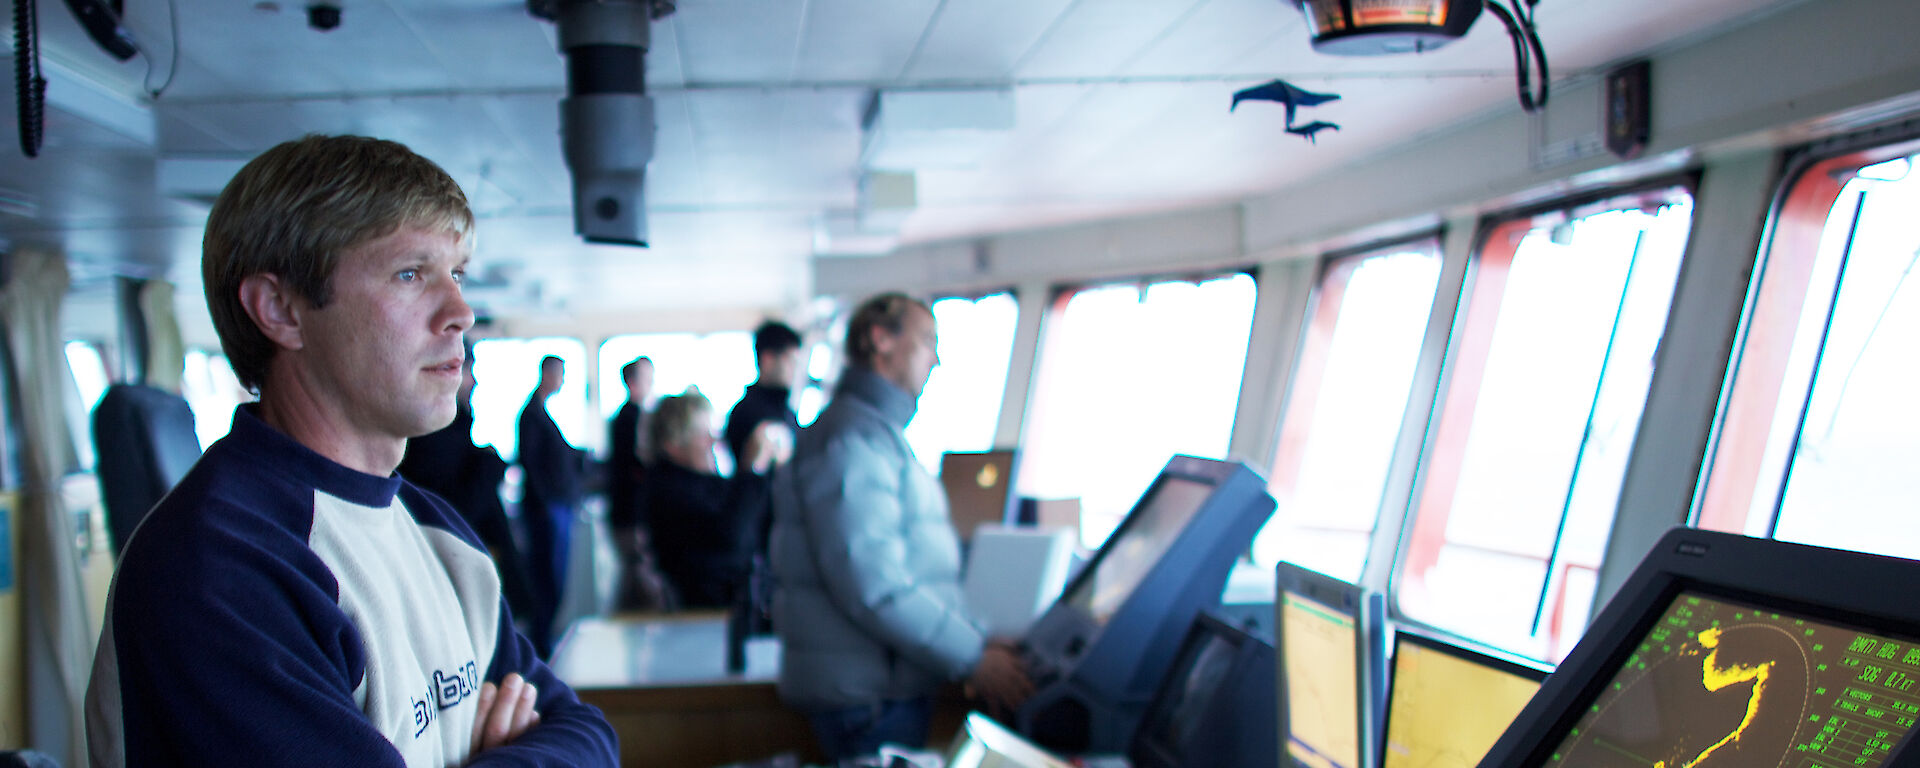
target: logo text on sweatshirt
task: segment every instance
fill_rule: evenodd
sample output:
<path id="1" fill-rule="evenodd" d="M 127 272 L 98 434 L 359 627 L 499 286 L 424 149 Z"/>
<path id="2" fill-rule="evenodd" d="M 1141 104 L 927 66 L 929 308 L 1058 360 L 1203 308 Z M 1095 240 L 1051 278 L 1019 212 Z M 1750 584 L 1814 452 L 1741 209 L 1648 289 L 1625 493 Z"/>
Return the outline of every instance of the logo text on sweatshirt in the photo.
<path id="1" fill-rule="evenodd" d="M 448 671 L 434 670 L 427 682 L 429 687 L 422 698 L 412 700 L 412 708 L 416 730 L 413 737 L 419 738 L 430 725 L 437 720 L 439 711 L 453 707 L 479 691 L 480 681 L 476 662 L 470 661 L 463 666 Z"/>

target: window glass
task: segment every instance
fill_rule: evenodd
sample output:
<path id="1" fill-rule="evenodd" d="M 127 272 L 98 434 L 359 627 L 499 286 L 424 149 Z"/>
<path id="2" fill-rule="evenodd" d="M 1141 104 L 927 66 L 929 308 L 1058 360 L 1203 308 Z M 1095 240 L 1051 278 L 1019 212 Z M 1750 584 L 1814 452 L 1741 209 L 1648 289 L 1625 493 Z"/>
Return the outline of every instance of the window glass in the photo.
<path id="1" fill-rule="evenodd" d="M 472 438 L 477 445 L 492 445 L 509 461 L 517 456 L 518 417 L 539 383 L 541 360 L 549 354 L 563 359 L 563 386 L 546 403 L 548 411 L 568 442 L 578 449 L 599 445 L 599 423 L 588 424 L 587 413 L 585 346 L 578 339 L 549 337 L 528 339 L 483 339 L 474 345 L 474 374 L 476 382 L 472 395 L 474 422 Z"/>
<path id="2" fill-rule="evenodd" d="M 1279 504 L 1277 513 L 1255 540 L 1254 561 L 1267 571 L 1282 559 L 1355 583 L 1361 576 L 1440 272 L 1441 260 L 1437 242 L 1429 240 L 1346 257 L 1329 262 L 1319 282 L 1313 310 L 1292 379 L 1269 488 Z"/>
<path id="3" fill-rule="evenodd" d="M 1791 541 L 1912 558 L 1920 557 L 1920 531 L 1910 513 L 1920 485 L 1912 469 L 1920 460 L 1920 401 L 1911 396 L 1912 383 L 1920 378 L 1920 279 L 1912 275 L 1920 255 L 1920 225 L 1911 214 L 1920 204 L 1920 175 L 1911 173 L 1915 156 L 1880 160 L 1868 153 L 1817 166 L 1799 178 L 1782 208 L 1746 334 L 1702 503 L 1700 525 Z"/>
<path id="4" fill-rule="evenodd" d="M 1017 323 L 1018 305 L 1011 293 L 997 293 L 977 299 L 944 298 L 930 304 L 936 322 L 937 348 L 940 364 L 935 367 L 919 400 L 919 408 L 906 430 L 906 437 L 920 461 L 937 474 L 942 454 L 948 451 L 982 451 L 992 449 L 1006 383 Z"/>
<path id="5" fill-rule="evenodd" d="M 747 387 L 758 378 L 751 333 L 744 330 L 701 334 L 687 333 L 632 334 L 615 337 L 603 343 L 600 354 L 601 380 L 599 432 L 604 432 L 606 424 L 628 397 L 619 370 L 628 362 L 639 356 L 646 356 L 654 362 L 655 373 L 649 408 L 661 397 L 682 394 L 694 387 L 712 402 L 718 424 L 722 424 Z M 731 465 L 722 442 L 718 449 L 723 458 L 723 471 Z"/>
<path id="6" fill-rule="evenodd" d="M 1633 437 L 1637 429 L 1691 220 L 1691 198 L 1684 190 L 1672 189 L 1558 217 L 1510 222 L 1491 231 L 1474 264 L 1467 306 L 1451 342 L 1439 422 L 1424 460 L 1411 537 L 1404 545 L 1395 578 L 1397 606 L 1407 615 L 1517 652 L 1556 662 L 1583 630 Z"/>
<path id="7" fill-rule="evenodd" d="M 234 409 L 240 404 L 254 399 L 239 382 L 225 356 L 215 352 L 193 349 L 186 352 L 182 381 L 182 394 L 194 416 L 196 436 L 203 450 L 230 431 Z"/>
<path id="8" fill-rule="evenodd" d="M 813 422 L 824 408 L 827 400 L 827 382 L 831 380 L 836 367 L 833 345 L 822 342 L 813 345 L 807 354 L 806 373 L 796 400 L 796 413 L 800 424 L 803 428 Z"/>
<path id="9" fill-rule="evenodd" d="M 81 341 L 67 341 L 64 346 L 64 352 L 78 399 L 69 408 L 77 407 L 77 413 L 69 409 L 70 424 L 78 459 L 82 468 L 89 469 L 95 466 L 94 447 L 92 441 L 91 416 L 94 408 L 112 382 L 100 348 L 93 344 Z"/>
<path id="10" fill-rule="evenodd" d="M 1256 296 L 1253 276 L 1237 274 L 1205 280 L 1100 286 L 1074 291 L 1054 302 L 1038 364 L 1039 374 L 1023 433 L 1018 484 L 1020 495 L 1046 499 L 1079 498 L 1082 506 L 1081 539 L 1088 548 L 1098 548 L 1174 454 L 1221 458 L 1228 447 L 1243 372 Z"/>
<path id="11" fill-rule="evenodd" d="M 64 346 L 64 352 L 80 396 L 80 403 L 85 412 L 90 414 L 111 383 L 104 359 L 99 348 L 92 344 L 80 341 L 68 341 Z"/>

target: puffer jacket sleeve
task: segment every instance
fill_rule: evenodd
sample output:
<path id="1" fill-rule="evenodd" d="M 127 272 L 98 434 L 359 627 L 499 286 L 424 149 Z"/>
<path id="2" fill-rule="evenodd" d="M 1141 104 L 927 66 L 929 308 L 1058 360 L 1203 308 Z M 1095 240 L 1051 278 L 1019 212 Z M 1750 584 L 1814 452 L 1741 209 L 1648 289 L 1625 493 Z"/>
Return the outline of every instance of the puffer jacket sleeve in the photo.
<path id="1" fill-rule="evenodd" d="M 859 626 L 907 658 L 952 680 L 966 676 L 984 649 L 985 638 L 966 616 L 965 609 L 918 581 L 906 560 L 907 547 L 902 535 L 908 511 L 903 508 L 901 489 L 905 458 L 870 433 L 850 429 L 831 438 L 819 463 L 811 467 L 794 467 L 812 553 L 830 599 Z"/>

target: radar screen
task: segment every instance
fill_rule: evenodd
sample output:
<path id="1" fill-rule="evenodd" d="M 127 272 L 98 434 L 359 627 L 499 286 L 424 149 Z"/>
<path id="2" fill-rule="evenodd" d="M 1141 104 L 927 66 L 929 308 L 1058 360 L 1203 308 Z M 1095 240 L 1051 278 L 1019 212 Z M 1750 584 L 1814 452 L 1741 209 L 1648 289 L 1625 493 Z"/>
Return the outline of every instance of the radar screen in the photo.
<path id="1" fill-rule="evenodd" d="M 1683 591 L 1648 632 L 1551 757 L 1547 765 L 1592 767 L 1723 768 L 1758 766 L 1793 768 L 1869 768 L 1882 765 L 1920 718 L 1920 641 L 1879 635 Z"/>

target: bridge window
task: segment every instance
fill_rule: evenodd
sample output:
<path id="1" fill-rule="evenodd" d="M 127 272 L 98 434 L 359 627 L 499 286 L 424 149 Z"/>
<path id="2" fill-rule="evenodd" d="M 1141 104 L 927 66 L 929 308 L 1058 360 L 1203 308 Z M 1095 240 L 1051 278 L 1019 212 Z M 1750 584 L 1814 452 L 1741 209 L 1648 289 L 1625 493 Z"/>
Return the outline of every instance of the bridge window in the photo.
<path id="1" fill-rule="evenodd" d="M 194 416 L 196 436 L 203 450 L 230 431 L 234 409 L 240 404 L 254 399 L 239 382 L 225 356 L 219 353 L 193 349 L 185 353 L 182 381 L 182 394 Z"/>
<path id="2" fill-rule="evenodd" d="M 1866 151 L 1817 163 L 1796 178 L 1783 196 L 1749 315 L 1696 521 L 1701 527 L 1910 558 L 1920 557 L 1920 528 L 1914 525 L 1911 510 L 1920 490 L 1920 401 L 1913 398 L 1912 385 L 1920 376 L 1920 277 L 1914 274 L 1920 255 L 1920 228 L 1911 213 L 1920 207 L 1920 174 L 1913 172 L 1915 145 Z"/>
<path id="3" fill-rule="evenodd" d="M 594 446 L 604 438 L 605 424 L 628 398 L 620 371 L 627 363 L 640 356 L 648 357 L 654 364 L 654 381 L 647 408 L 661 397 L 683 394 L 693 387 L 713 403 L 717 430 L 745 391 L 758 378 L 751 333 L 743 330 L 708 333 L 656 333 L 621 335 L 602 343 L 599 356 L 601 390 L 599 394 L 599 418 Z M 721 461 L 731 462 L 731 456 L 726 456 Z M 719 452 L 724 456 L 724 443 Z"/>
<path id="4" fill-rule="evenodd" d="M 1280 503 L 1275 516 L 1253 543 L 1255 562 L 1267 570 L 1283 559 L 1350 581 L 1360 580 L 1436 287 L 1441 260 L 1437 241 L 1424 240 L 1329 260 L 1321 275 L 1290 388 L 1268 489 Z"/>
<path id="5" fill-rule="evenodd" d="M 1219 458 L 1227 451 L 1245 363 L 1256 293 L 1254 277 L 1243 273 L 1214 278 L 1098 286 L 1067 292 L 1055 300 L 1047 323 L 1032 399 L 1023 433 L 1018 488 L 1022 496 L 1082 500 L 1081 542 L 1090 549 L 1100 546 L 1173 454 Z"/>
<path id="6" fill-rule="evenodd" d="M 95 466 L 94 448 L 92 440 L 91 414 L 112 381 L 101 347 L 93 343 L 82 341 L 67 341 L 64 345 L 64 354 L 79 398 L 77 402 L 78 412 L 73 417 L 75 447 L 82 467 L 89 469 Z"/>
<path id="7" fill-rule="evenodd" d="M 565 375 L 561 390 L 546 401 L 550 413 L 566 440 L 577 448 L 595 446 L 600 442 L 598 424 L 587 423 L 587 381 L 584 344 L 573 338 L 550 337 L 527 339 L 487 339 L 474 344 L 476 386 L 471 397 L 475 416 L 472 438 L 477 445 L 493 445 L 505 459 L 512 460 L 517 456 L 518 416 L 539 383 L 541 360 L 549 354 L 563 359 Z"/>
<path id="8" fill-rule="evenodd" d="M 937 473 L 942 453 L 949 451 L 982 451 L 992 449 L 1006 385 L 1018 315 L 1017 302 L 1011 293 L 1001 292 L 978 298 L 942 298 L 930 304 L 936 323 L 940 365 L 934 369 L 919 402 L 919 409 L 906 430 L 907 439 L 921 462 Z"/>
<path id="9" fill-rule="evenodd" d="M 1691 219 L 1691 194 L 1677 187 L 1504 223 L 1489 230 L 1475 261 L 1462 312 L 1450 343 L 1446 376 L 1416 495 L 1410 536 L 1403 544 L 1394 583 L 1398 608 L 1408 616 L 1539 658 L 1557 661 L 1582 633 L 1629 454 L 1641 415 Z"/>

